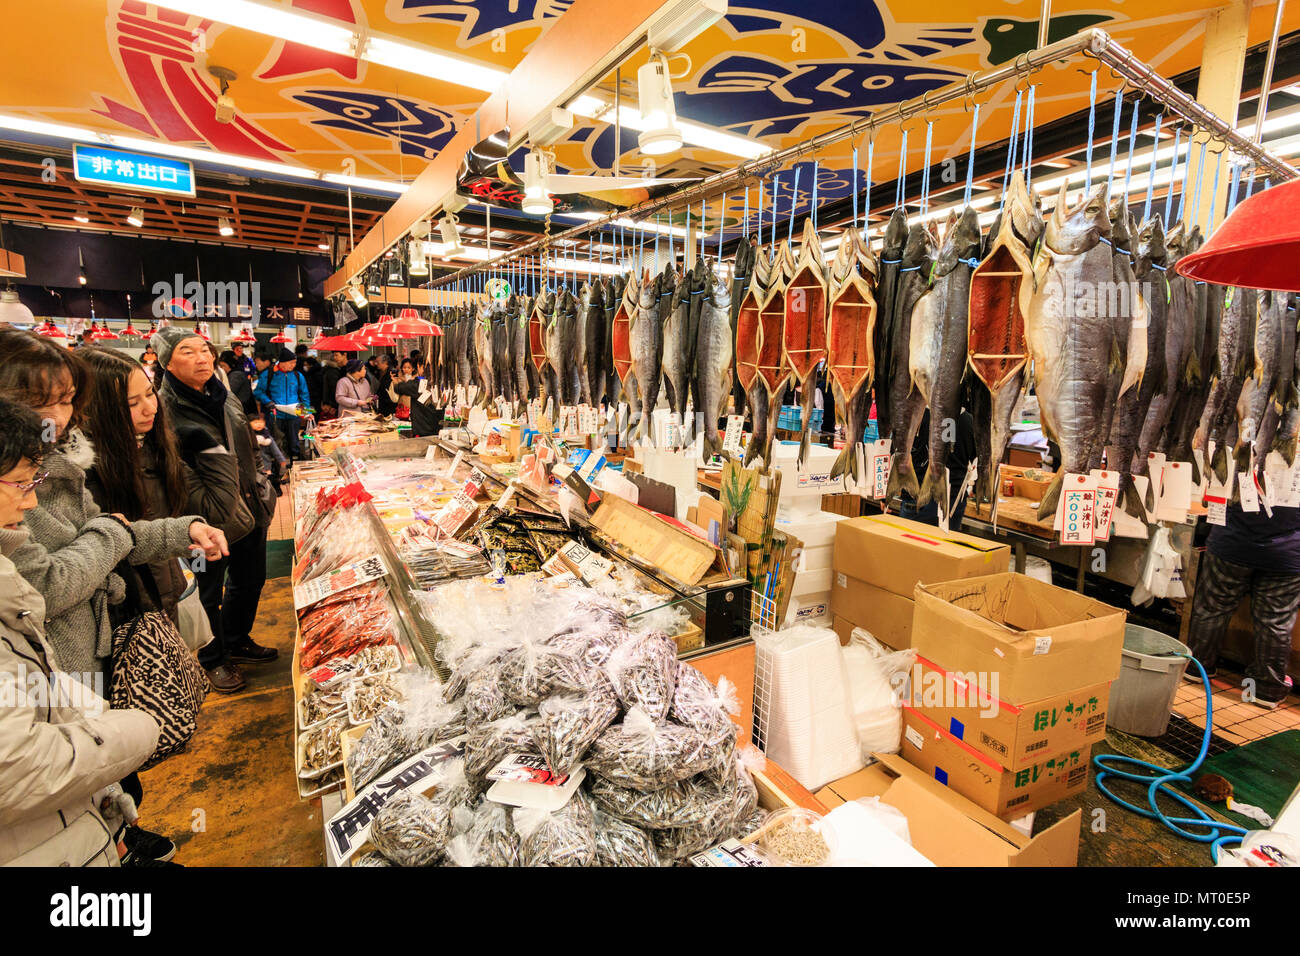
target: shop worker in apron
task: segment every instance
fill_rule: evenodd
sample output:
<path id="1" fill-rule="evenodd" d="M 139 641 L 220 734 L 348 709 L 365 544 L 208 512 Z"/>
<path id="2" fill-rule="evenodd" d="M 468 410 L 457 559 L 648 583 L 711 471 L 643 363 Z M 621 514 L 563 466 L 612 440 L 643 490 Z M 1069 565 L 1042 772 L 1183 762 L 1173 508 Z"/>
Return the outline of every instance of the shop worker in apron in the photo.
<path id="1" fill-rule="evenodd" d="M 1300 602 L 1300 508 L 1274 507 L 1271 519 L 1265 512 L 1245 513 L 1237 504 L 1227 508 L 1226 525 L 1213 527 L 1199 565 L 1187 643 L 1210 677 L 1215 676 L 1218 655 L 1230 621 L 1243 598 L 1249 593 L 1255 640 L 1243 687 L 1243 701 L 1273 710 L 1286 699 L 1293 682 L 1287 674 L 1293 631 Z M 1185 677 L 1200 682 L 1200 674 L 1190 665 Z"/>
<path id="2" fill-rule="evenodd" d="M 272 404 L 277 427 L 284 437 L 286 443 L 283 450 L 290 461 L 302 458 L 299 437 L 302 420 L 301 416 L 283 410 L 284 407 L 299 407 L 307 414 L 313 409 L 306 380 L 301 372 L 296 371 L 297 357 L 287 349 L 281 348 L 275 367 L 269 367 L 259 375 L 254 395 L 264 406 Z"/>

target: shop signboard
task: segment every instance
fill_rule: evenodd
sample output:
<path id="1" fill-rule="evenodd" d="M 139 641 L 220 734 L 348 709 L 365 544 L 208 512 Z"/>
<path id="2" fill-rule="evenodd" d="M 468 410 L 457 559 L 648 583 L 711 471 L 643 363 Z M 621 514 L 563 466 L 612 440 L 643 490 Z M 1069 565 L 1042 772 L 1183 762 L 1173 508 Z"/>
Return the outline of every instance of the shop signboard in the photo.
<path id="1" fill-rule="evenodd" d="M 184 160 L 127 151 L 101 146 L 76 143 L 73 148 L 73 169 L 75 178 L 81 182 L 133 190 L 191 197 L 195 197 L 195 178 L 192 164 Z"/>

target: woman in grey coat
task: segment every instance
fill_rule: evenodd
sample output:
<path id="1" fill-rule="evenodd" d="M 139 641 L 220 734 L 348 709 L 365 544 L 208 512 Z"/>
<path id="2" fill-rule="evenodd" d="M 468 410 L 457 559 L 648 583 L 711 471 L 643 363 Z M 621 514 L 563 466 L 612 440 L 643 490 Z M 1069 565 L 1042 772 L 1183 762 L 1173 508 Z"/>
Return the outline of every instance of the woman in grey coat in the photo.
<path id="1" fill-rule="evenodd" d="M 39 506 L 26 514 L 24 522 L 31 538 L 9 556 L 20 573 L 45 598 L 47 616 L 46 635 L 62 666 L 84 683 L 93 684 L 95 673 L 104 673 L 111 661 L 112 631 L 107 605 L 124 599 L 124 583 L 112 570 L 123 558 L 140 565 L 201 550 L 207 560 L 218 561 L 227 551 L 224 536 L 196 515 L 129 523 L 121 514 L 103 514 L 85 487 L 85 471 L 94 461 L 93 449 L 75 426 L 75 419 L 89 391 L 86 366 L 75 354 L 29 332 L 0 329 L 0 396 L 30 407 L 40 416 L 57 449 L 44 460 L 49 476 L 37 491 Z"/>

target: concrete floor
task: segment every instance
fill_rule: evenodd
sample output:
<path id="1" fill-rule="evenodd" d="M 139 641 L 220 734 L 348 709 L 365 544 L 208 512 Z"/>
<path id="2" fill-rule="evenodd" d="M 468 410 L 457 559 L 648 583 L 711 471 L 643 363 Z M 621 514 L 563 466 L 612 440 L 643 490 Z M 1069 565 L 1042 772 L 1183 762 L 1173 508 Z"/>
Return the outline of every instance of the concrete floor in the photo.
<path id="1" fill-rule="evenodd" d="M 186 751 L 141 774 L 146 797 L 141 808 L 141 825 L 171 838 L 178 845 L 177 862 L 190 866 L 319 866 L 324 864 L 320 799 L 299 800 L 293 772 L 294 718 L 290 674 L 294 628 L 291 585 L 287 576 L 266 582 L 252 639 L 280 651 L 278 660 L 268 665 L 243 667 L 248 687 L 234 695 L 210 693 L 201 713 L 198 730 Z"/>

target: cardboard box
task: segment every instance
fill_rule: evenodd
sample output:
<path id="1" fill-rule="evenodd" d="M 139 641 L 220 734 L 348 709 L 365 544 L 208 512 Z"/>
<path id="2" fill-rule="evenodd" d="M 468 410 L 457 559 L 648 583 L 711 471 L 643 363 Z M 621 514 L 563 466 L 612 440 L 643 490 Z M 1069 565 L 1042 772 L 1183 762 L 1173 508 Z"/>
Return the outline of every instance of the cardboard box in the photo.
<path id="1" fill-rule="evenodd" d="M 912 634 L 914 603 L 909 597 L 904 597 L 854 578 L 840 571 L 834 571 L 831 592 L 831 612 L 848 623 L 850 632 L 853 626 L 863 627 L 884 644 L 897 650 L 907 649 L 912 646 Z M 842 643 L 848 639 L 842 635 Z"/>
<path id="2" fill-rule="evenodd" d="M 913 670 L 910 703 L 917 711 L 955 737 L 1011 771 L 1031 766 L 1043 755 L 1082 748 L 1104 738 L 1110 683 L 1104 682 L 1020 706 L 997 698 L 996 675 L 979 675 L 945 670 L 924 657 L 918 657 Z"/>
<path id="3" fill-rule="evenodd" d="M 865 797 L 878 797 L 907 816 L 913 848 L 941 867 L 1069 867 L 1076 866 L 1082 813 L 1078 810 L 1032 838 L 933 780 L 895 754 L 876 755 L 876 763 L 820 789 L 815 796 L 828 807 Z"/>
<path id="4" fill-rule="evenodd" d="M 1050 585 L 1022 574 L 1005 573 L 916 587 L 912 642 L 918 654 L 951 671 L 999 674 L 999 697 L 1018 706 L 1116 679 L 1120 670 L 1126 613 L 1078 593 Z"/>
<path id="5" fill-rule="evenodd" d="M 679 524 L 637 506 L 615 495 L 606 495 L 591 520 L 594 526 L 636 556 L 685 584 L 697 584 L 712 570 L 727 576 L 725 563 L 719 550 L 711 544 L 686 530 Z"/>
<path id="6" fill-rule="evenodd" d="M 1040 757 L 1038 762 L 1017 770 L 1009 770 L 953 736 L 912 708 L 903 706 L 903 735 L 900 753 L 911 764 L 977 805 L 1004 819 L 1014 819 L 1082 791 L 1087 783 L 1091 745 Z"/>
<path id="7" fill-rule="evenodd" d="M 1044 495 L 1052 480 L 1051 478 L 1040 480 L 1025 477 L 1019 475 L 1012 477 L 1013 489 L 1017 497 L 1025 498 L 1033 502 L 1041 502 Z"/>
<path id="8" fill-rule="evenodd" d="M 985 575 L 1009 567 L 1010 551 L 1006 545 L 956 532 L 943 533 L 937 527 L 890 515 L 880 515 L 843 520 L 837 525 L 832 568 L 849 576 L 911 600 L 915 584 L 954 580 Z"/>

